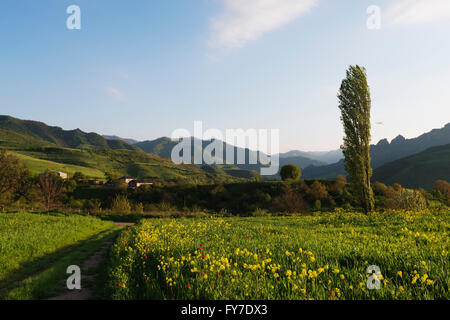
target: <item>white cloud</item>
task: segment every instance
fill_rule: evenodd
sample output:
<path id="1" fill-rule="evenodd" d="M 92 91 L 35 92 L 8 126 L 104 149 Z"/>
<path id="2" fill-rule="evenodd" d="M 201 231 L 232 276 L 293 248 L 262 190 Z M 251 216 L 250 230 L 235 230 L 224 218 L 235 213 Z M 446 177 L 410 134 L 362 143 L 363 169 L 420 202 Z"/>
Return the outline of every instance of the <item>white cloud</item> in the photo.
<path id="1" fill-rule="evenodd" d="M 243 47 L 246 43 L 257 39 L 266 33 L 279 28 L 285 25 L 308 12 L 317 4 L 318 0 L 221 0 L 225 8 L 224 12 L 212 20 L 211 25 L 213 33 L 209 43 L 212 47 L 229 48 L 227 49 Z"/>
<path id="2" fill-rule="evenodd" d="M 393 24 L 407 25 L 423 23 L 442 20 L 445 19 L 450 19 L 450 0 L 397 0 L 390 5 L 387 10 L 386 15 L 389 21 Z"/>
<path id="3" fill-rule="evenodd" d="M 121 90 L 112 87 L 108 87 L 104 89 L 110 96 L 119 100 L 124 100 L 124 95 Z"/>

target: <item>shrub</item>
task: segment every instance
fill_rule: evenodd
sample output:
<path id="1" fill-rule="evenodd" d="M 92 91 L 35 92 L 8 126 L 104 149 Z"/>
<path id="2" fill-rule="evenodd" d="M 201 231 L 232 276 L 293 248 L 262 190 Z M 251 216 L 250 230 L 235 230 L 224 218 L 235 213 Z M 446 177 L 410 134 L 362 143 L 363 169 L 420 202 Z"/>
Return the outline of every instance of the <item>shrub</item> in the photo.
<path id="1" fill-rule="evenodd" d="M 129 214 L 131 211 L 131 206 L 129 201 L 126 195 L 116 195 L 112 203 L 111 209 L 114 213 L 123 214 Z"/>
<path id="2" fill-rule="evenodd" d="M 144 205 L 140 202 L 139 202 L 135 204 L 133 210 L 136 213 L 143 213 L 144 211 Z"/>
<path id="3" fill-rule="evenodd" d="M 295 190 L 291 185 L 283 185 L 283 191 L 282 195 L 274 199 L 273 203 L 273 207 L 275 211 L 287 212 L 292 213 L 300 212 L 304 212 L 307 210 L 307 206 L 303 198 L 300 193 Z"/>
<path id="4" fill-rule="evenodd" d="M 398 192 L 392 197 L 386 200 L 386 206 L 391 209 L 401 210 L 416 211 L 422 211 L 427 209 L 427 203 L 425 197 L 419 192 L 415 190 L 403 189 Z"/>
<path id="5" fill-rule="evenodd" d="M 328 192 L 325 186 L 321 182 L 317 181 L 315 181 L 309 188 L 307 192 L 307 193 L 314 201 L 321 200 L 326 200 L 328 197 Z"/>
<path id="6" fill-rule="evenodd" d="M 441 194 L 445 197 L 447 201 L 450 201 L 450 183 L 447 183 L 449 182 L 443 180 L 439 180 L 438 182 L 437 180 L 434 186 L 434 190 L 438 191 Z"/>
<path id="7" fill-rule="evenodd" d="M 283 181 L 290 181 L 295 182 L 299 180 L 301 176 L 301 171 L 299 167 L 293 164 L 290 164 L 283 166 L 280 171 L 280 175 Z"/>
<path id="8" fill-rule="evenodd" d="M 254 217 L 264 217 L 271 216 L 271 214 L 267 211 L 269 210 L 257 208 L 251 213 L 253 214 L 250 214 Z"/>

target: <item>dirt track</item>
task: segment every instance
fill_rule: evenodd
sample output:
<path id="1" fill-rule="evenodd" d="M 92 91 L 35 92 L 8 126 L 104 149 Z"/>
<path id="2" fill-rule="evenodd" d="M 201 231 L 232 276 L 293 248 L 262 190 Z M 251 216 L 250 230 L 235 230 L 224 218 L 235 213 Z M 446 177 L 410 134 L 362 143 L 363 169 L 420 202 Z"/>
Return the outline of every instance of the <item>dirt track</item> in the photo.
<path id="1" fill-rule="evenodd" d="M 81 290 L 74 290 L 70 291 L 68 290 L 64 293 L 55 297 L 50 298 L 49 300 L 88 300 L 92 298 L 93 293 L 89 286 L 85 287 L 84 288 L 83 284 L 86 280 L 91 281 L 95 280 L 97 274 L 89 275 L 82 274 L 85 273 L 91 269 L 94 269 L 99 267 L 106 255 L 107 251 L 110 247 L 112 245 L 112 241 L 108 241 L 103 244 L 101 248 L 90 257 L 84 261 L 81 267 Z M 133 223 L 128 223 L 114 222 L 115 226 L 123 226 L 123 227 L 136 225 Z"/>

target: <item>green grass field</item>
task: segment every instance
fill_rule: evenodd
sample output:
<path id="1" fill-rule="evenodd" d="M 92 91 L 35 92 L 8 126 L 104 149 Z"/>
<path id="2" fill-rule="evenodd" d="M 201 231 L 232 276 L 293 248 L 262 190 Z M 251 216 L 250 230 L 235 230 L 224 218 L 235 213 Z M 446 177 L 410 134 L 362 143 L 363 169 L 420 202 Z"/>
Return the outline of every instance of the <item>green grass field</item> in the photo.
<path id="1" fill-rule="evenodd" d="M 2 213 L 0 217 L 0 285 L 0 296 L 5 293 L 6 288 L 19 285 L 21 281 L 28 280 L 28 290 L 32 285 L 29 278 L 53 266 L 55 262 L 64 257 L 69 258 L 67 263 L 58 267 L 61 275 L 65 276 L 65 268 L 76 260 L 80 253 L 74 254 L 73 249 L 78 245 L 85 242 L 92 245 L 91 239 L 115 229 L 113 223 L 100 220 L 96 218 L 74 215 L 67 216 L 63 215 L 20 213 Z M 50 284 L 53 274 L 46 278 Z M 89 251 L 89 245 L 83 251 Z M 34 298 L 34 296 L 25 296 L 25 298 Z M 20 298 L 20 295 L 15 297 Z"/>
<path id="2" fill-rule="evenodd" d="M 325 299 L 450 299 L 449 282 L 450 217 L 449 213 L 429 214 L 416 214 L 401 212 L 366 216 L 358 213 L 336 212 L 318 216 L 259 218 L 149 219 L 123 233 L 113 247 L 110 262 L 108 289 L 113 299 Z M 366 272 L 371 265 L 379 266 L 380 272 L 373 275 Z M 380 284 L 380 289 L 369 289 L 367 281 L 375 285 Z"/>
<path id="3" fill-rule="evenodd" d="M 97 169 L 93 168 L 61 163 L 58 163 L 47 160 L 40 159 L 18 153 L 10 152 L 12 153 L 21 160 L 21 161 L 32 173 L 39 174 L 44 172 L 49 169 L 55 171 L 61 171 L 66 173 L 72 176 L 76 172 L 80 172 L 89 177 L 104 178 L 104 172 Z"/>

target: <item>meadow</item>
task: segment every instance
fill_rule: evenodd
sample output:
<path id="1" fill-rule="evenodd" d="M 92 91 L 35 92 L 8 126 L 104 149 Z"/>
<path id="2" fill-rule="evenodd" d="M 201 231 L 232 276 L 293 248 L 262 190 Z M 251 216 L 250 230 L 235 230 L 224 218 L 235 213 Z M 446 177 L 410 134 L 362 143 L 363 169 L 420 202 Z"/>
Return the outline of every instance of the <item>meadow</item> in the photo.
<path id="1" fill-rule="evenodd" d="M 334 212 L 308 216 L 277 217 L 178 219 L 148 219 L 121 233 L 111 250 L 110 256 L 107 287 L 110 297 L 116 299 L 297 299 L 449 299 L 449 248 L 450 217 L 448 213 L 417 213 L 398 211 L 368 215 L 338 210 Z M 374 273 L 368 273 L 369 266 L 378 266 Z M 379 283 L 379 289 L 373 289 Z"/>
<path id="2" fill-rule="evenodd" d="M 18 213 L 0 213 L 0 298 L 11 285 L 17 286 L 24 279 L 34 276 L 50 267 L 57 261 L 63 257 L 71 260 L 74 247 L 80 243 L 114 228 L 113 223 L 86 216 L 55 214 L 35 214 L 22 212 Z M 66 277 L 65 270 L 68 264 L 60 268 L 58 277 Z M 74 259 L 66 263 L 73 264 Z M 55 279 L 51 277 L 46 280 L 51 281 Z M 34 296 L 27 296 L 28 299 Z M 84 250 L 89 249 L 87 246 Z"/>

